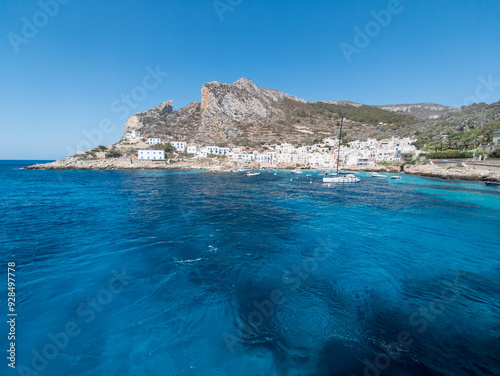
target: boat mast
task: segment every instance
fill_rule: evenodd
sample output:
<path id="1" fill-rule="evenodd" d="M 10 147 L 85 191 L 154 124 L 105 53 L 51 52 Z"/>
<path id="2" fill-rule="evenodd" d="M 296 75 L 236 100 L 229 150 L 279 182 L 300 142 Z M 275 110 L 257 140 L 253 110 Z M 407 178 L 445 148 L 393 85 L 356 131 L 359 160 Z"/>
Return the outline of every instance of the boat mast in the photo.
<path id="1" fill-rule="evenodd" d="M 342 133 L 343 119 L 343 115 L 341 115 L 340 131 L 339 140 L 338 152 L 337 165 L 337 177 L 339 173 L 339 166 L 340 156 L 340 152 L 342 140 Z"/>

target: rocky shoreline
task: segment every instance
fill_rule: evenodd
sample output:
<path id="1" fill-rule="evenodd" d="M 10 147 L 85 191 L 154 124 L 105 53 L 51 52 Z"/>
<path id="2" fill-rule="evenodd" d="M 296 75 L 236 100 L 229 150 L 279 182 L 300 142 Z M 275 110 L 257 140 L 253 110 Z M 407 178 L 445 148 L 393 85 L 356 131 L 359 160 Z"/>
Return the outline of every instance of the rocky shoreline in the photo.
<path id="1" fill-rule="evenodd" d="M 222 169 L 223 165 L 219 164 L 217 160 L 179 161 L 164 160 L 160 161 L 141 160 L 128 158 L 110 158 L 108 159 L 84 160 L 58 160 L 54 162 L 42 164 L 37 164 L 25 167 L 25 169 L 40 170 L 122 170 L 145 169 L 174 169 L 213 170 L 217 171 Z"/>
<path id="2" fill-rule="evenodd" d="M 486 181 L 500 181 L 500 168 L 491 168 L 471 166 L 464 163 L 460 166 L 439 166 L 432 164 L 425 164 L 409 165 L 405 166 L 404 171 L 407 174 L 438 178 L 452 180 Z"/>
<path id="3" fill-rule="evenodd" d="M 59 160 L 54 162 L 43 164 L 38 164 L 25 167 L 25 169 L 42 170 L 119 170 L 146 169 L 178 169 L 205 170 L 208 172 L 230 172 L 232 167 L 237 166 L 230 166 L 227 161 L 223 161 L 215 159 L 180 160 L 154 161 L 141 160 L 126 158 L 120 158 L 118 159 L 78 160 Z M 500 168 L 479 166 L 471 166 L 465 163 L 459 165 L 443 166 L 439 166 L 432 163 L 425 164 L 406 165 L 403 171 L 407 174 L 453 180 L 492 181 L 500 181 Z M 402 170 L 399 165 L 378 165 L 374 166 L 354 166 L 346 168 L 351 171 L 381 172 L 398 173 Z M 296 168 L 295 166 L 279 165 L 278 169 L 291 169 Z M 260 166 L 249 163 L 250 168 L 256 168 Z"/>

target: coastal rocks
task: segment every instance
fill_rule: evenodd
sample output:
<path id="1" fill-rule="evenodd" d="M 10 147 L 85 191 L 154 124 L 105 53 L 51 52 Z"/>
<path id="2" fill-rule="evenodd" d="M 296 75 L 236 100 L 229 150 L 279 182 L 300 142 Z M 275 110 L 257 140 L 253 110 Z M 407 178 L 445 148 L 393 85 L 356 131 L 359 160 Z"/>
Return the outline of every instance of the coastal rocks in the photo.
<path id="1" fill-rule="evenodd" d="M 38 164 L 26 167 L 24 169 L 41 170 L 88 170 L 133 169 L 194 169 L 220 171 L 224 171 L 223 164 L 217 159 L 208 159 L 186 160 L 177 161 L 169 160 L 156 161 L 125 158 L 111 158 L 102 160 L 77 160 L 73 159 L 67 160 L 60 160 L 50 163 L 42 164 Z"/>
<path id="2" fill-rule="evenodd" d="M 457 166 L 437 167 L 436 165 L 426 164 L 428 165 L 422 164 L 418 165 L 406 165 L 403 171 L 408 174 L 440 178 L 444 179 L 461 180 L 486 181 L 500 181 L 500 168 L 485 168 L 470 166 Z"/>
<path id="3" fill-rule="evenodd" d="M 376 165 L 372 166 L 351 166 L 343 168 L 348 170 L 355 171 L 360 171 L 377 172 L 398 173 L 401 171 L 401 167 L 398 165 L 386 165 L 388 166 L 380 165 Z"/>

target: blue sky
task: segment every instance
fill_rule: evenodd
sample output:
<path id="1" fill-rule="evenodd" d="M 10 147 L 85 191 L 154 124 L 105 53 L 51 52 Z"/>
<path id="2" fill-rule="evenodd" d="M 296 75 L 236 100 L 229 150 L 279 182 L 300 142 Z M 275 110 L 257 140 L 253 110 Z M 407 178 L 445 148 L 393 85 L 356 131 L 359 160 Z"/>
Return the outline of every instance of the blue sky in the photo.
<path id="1" fill-rule="evenodd" d="M 190 1 L 74 0 L 10 1 L 2 0 L 1 4 L 0 43 L 0 96 L 1 130 L 0 159 L 60 159 L 89 143 L 93 145 L 115 143 L 121 136 L 126 118 L 136 112 L 148 109 L 169 99 L 173 99 L 175 110 L 195 100 L 200 101 L 200 86 L 209 81 L 233 82 L 242 77 L 249 77 L 261 87 L 271 87 L 312 101 L 345 99 L 368 104 L 435 102 L 459 107 L 474 98 L 490 103 L 500 100 L 500 3 L 494 0 L 476 1 L 407 1 L 316 1 L 208 0 Z M 157 80 L 146 77 L 157 70 Z M 137 100 L 123 101 L 127 95 Z"/>

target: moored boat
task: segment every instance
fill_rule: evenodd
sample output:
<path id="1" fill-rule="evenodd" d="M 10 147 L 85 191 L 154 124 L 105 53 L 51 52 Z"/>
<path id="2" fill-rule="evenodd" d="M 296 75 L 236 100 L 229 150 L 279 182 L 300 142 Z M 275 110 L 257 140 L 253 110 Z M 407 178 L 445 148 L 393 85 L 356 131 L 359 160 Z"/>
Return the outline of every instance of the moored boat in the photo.
<path id="1" fill-rule="evenodd" d="M 339 140 L 336 171 L 335 173 L 325 173 L 323 179 L 323 183 L 353 183 L 360 182 L 360 178 L 351 173 L 339 173 L 340 152 L 341 148 L 342 140 L 342 136 L 343 116 L 341 116 L 340 128 L 339 135 Z"/>
<path id="2" fill-rule="evenodd" d="M 497 182 L 487 181 L 486 180 L 485 185 L 490 186 L 500 186 L 500 182 Z"/>
<path id="3" fill-rule="evenodd" d="M 346 174 L 344 175 L 325 175 L 323 178 L 323 183 L 353 183 L 360 182 L 360 178 L 355 176 L 354 174 Z"/>

